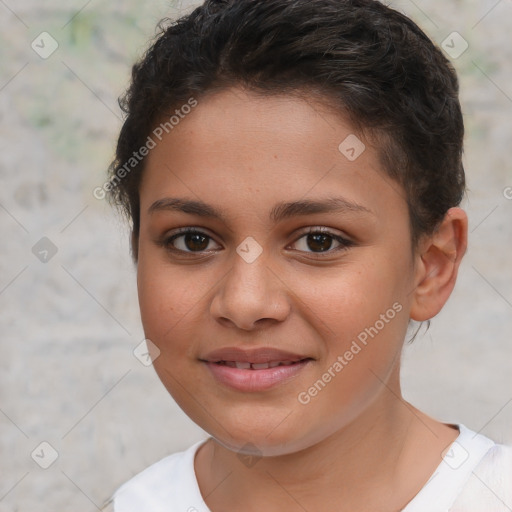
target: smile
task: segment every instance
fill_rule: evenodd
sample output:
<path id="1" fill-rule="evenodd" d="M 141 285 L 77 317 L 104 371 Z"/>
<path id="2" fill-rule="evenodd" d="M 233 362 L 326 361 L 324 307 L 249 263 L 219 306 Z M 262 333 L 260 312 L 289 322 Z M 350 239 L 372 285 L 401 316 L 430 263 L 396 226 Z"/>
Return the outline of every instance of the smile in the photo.
<path id="1" fill-rule="evenodd" d="M 281 366 L 288 366 L 296 364 L 309 358 L 303 359 L 295 361 L 288 360 L 284 361 L 273 361 L 258 363 L 254 363 L 243 361 L 218 361 L 214 364 L 245 370 L 263 370 L 271 368 L 275 368 Z"/>
<path id="2" fill-rule="evenodd" d="M 252 363 L 249 361 L 202 361 L 206 366 L 215 383 L 234 391 L 246 393 L 251 392 L 262 392 L 277 389 L 298 376 L 303 372 L 314 362 L 310 357 L 297 360 L 277 360 L 264 362 Z"/>

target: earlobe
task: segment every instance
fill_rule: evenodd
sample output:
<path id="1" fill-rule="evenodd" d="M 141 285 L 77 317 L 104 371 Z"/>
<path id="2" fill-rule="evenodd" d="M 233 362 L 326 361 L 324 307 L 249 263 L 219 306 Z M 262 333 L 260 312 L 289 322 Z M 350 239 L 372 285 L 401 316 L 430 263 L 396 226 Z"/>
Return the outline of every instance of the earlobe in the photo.
<path id="1" fill-rule="evenodd" d="M 438 314 L 450 296 L 455 284 L 460 263 L 467 247 L 467 215 L 461 208 L 455 207 L 448 210 L 442 222 L 433 234 L 421 241 L 418 250 L 416 265 L 416 288 L 412 291 L 413 297 L 410 313 L 411 319 L 418 321 L 428 320 Z"/>

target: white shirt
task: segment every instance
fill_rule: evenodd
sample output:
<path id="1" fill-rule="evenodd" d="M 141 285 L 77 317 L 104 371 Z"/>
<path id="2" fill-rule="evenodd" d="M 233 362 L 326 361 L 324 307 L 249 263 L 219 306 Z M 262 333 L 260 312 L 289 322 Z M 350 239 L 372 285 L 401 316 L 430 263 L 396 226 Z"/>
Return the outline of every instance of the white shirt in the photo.
<path id="1" fill-rule="evenodd" d="M 461 425 L 457 425 L 461 433 L 450 446 L 441 462 L 425 485 L 401 512 L 510 512 L 512 508 L 512 447 L 498 444 L 484 436 L 476 433 Z M 211 512 L 202 498 L 194 469 L 194 457 L 199 448 L 206 440 L 196 443 L 186 450 L 166 457 L 148 467 L 121 486 L 115 493 L 104 511 L 123 512 Z"/>

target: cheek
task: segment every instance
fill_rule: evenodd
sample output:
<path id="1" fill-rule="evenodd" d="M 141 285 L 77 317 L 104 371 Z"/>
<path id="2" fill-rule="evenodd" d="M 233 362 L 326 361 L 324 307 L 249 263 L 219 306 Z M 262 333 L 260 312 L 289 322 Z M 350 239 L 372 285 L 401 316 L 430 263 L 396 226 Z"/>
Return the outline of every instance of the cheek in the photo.
<path id="1" fill-rule="evenodd" d="M 141 257 L 139 261 L 137 276 L 138 296 L 142 323 L 146 337 L 152 340 L 162 351 L 177 350 L 185 335 L 184 330 L 194 315 L 194 309 L 200 301 L 201 296 L 205 289 L 200 282 L 194 283 L 195 277 L 188 277 L 186 272 L 178 271 L 154 259 Z M 180 331 L 180 335 L 175 334 Z"/>
<path id="2" fill-rule="evenodd" d="M 403 272 L 394 267 L 389 258 L 380 258 L 374 257 L 372 261 L 366 262 L 351 263 L 350 268 L 341 266 L 337 270 L 330 269 L 324 274 L 318 272 L 314 273 L 304 273 L 299 280 L 295 278 L 292 282 L 299 283 L 294 286 L 294 291 L 304 305 L 302 315 L 309 315 L 311 321 L 316 325 L 320 325 L 328 338 L 335 336 L 342 342 L 353 338 L 366 328 L 375 324 L 383 314 L 397 302 L 403 305 L 406 287 L 405 280 L 401 277 Z"/>
<path id="3" fill-rule="evenodd" d="M 344 406 L 339 409 L 350 415 L 366 404 L 381 386 L 379 378 L 385 381 L 397 365 L 408 323 L 407 288 L 408 278 L 400 267 L 406 262 L 397 261 L 384 254 L 380 256 L 374 254 L 372 261 L 359 264 L 357 271 L 353 266 L 350 271 L 340 268 L 335 277 L 309 278 L 302 282 L 299 294 L 306 304 L 301 315 L 308 314 L 311 323 L 324 332 L 322 366 L 319 371 L 319 379 L 326 371 L 337 376 L 333 377 L 328 373 L 324 378 L 329 381 L 328 390 L 322 391 L 323 398 L 314 400 L 320 409 L 331 402 Z"/>
<path id="4" fill-rule="evenodd" d="M 322 425 L 320 430 L 312 429 L 309 434 L 308 442 L 315 442 L 324 435 L 328 435 L 352 422 L 374 403 L 377 397 L 387 393 L 387 386 L 394 386 L 394 379 L 389 378 L 398 371 L 400 358 L 408 317 L 401 303 L 387 298 L 383 301 L 343 302 L 345 309 L 338 310 L 338 317 L 328 320 L 334 333 L 324 340 L 328 351 L 322 360 L 315 377 L 307 382 L 297 391 L 296 398 L 300 405 L 299 413 L 310 418 L 316 418 L 316 423 Z"/>
<path id="5" fill-rule="evenodd" d="M 141 257 L 139 261 L 137 276 L 139 303 L 142 323 L 146 338 L 150 339 L 159 349 L 159 353 L 153 362 L 153 367 L 161 381 L 172 397 L 186 413 L 193 416 L 195 410 L 190 410 L 190 394 L 200 393 L 198 378 L 192 378 L 196 362 L 192 360 L 193 353 L 198 334 L 197 326 L 202 324 L 197 316 L 197 306 L 204 291 L 201 285 L 195 286 L 193 278 L 162 263 L 156 258 L 147 258 Z"/>

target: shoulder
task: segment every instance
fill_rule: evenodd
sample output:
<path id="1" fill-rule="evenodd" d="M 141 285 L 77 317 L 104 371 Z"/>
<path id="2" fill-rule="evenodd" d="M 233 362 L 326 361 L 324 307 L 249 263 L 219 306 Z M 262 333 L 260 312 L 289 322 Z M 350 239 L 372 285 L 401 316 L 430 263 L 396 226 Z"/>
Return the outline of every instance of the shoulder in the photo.
<path id="1" fill-rule="evenodd" d="M 204 507 L 195 475 L 194 466 L 195 453 L 206 440 L 194 444 L 186 450 L 165 457 L 137 474 L 118 488 L 111 499 L 104 506 L 101 512 L 158 512 L 166 510 L 178 510 L 185 506 L 183 510 L 187 510 L 197 502 L 197 511 Z"/>
<path id="2" fill-rule="evenodd" d="M 504 473 L 510 474 L 512 471 L 512 445 L 495 444 L 489 451 L 476 469 L 477 472 L 479 469 L 484 473 L 492 473 L 499 475 Z"/>
<path id="3" fill-rule="evenodd" d="M 496 443 L 492 440 L 459 424 L 459 437 L 446 449 L 441 462 L 429 480 L 411 502 L 402 511 L 404 512 L 510 512 L 512 508 L 512 447 Z"/>
<path id="4" fill-rule="evenodd" d="M 512 446 L 494 443 L 471 472 L 452 509 L 453 512 L 480 512 L 492 510 L 494 512 L 509 512 L 512 508 Z"/>

